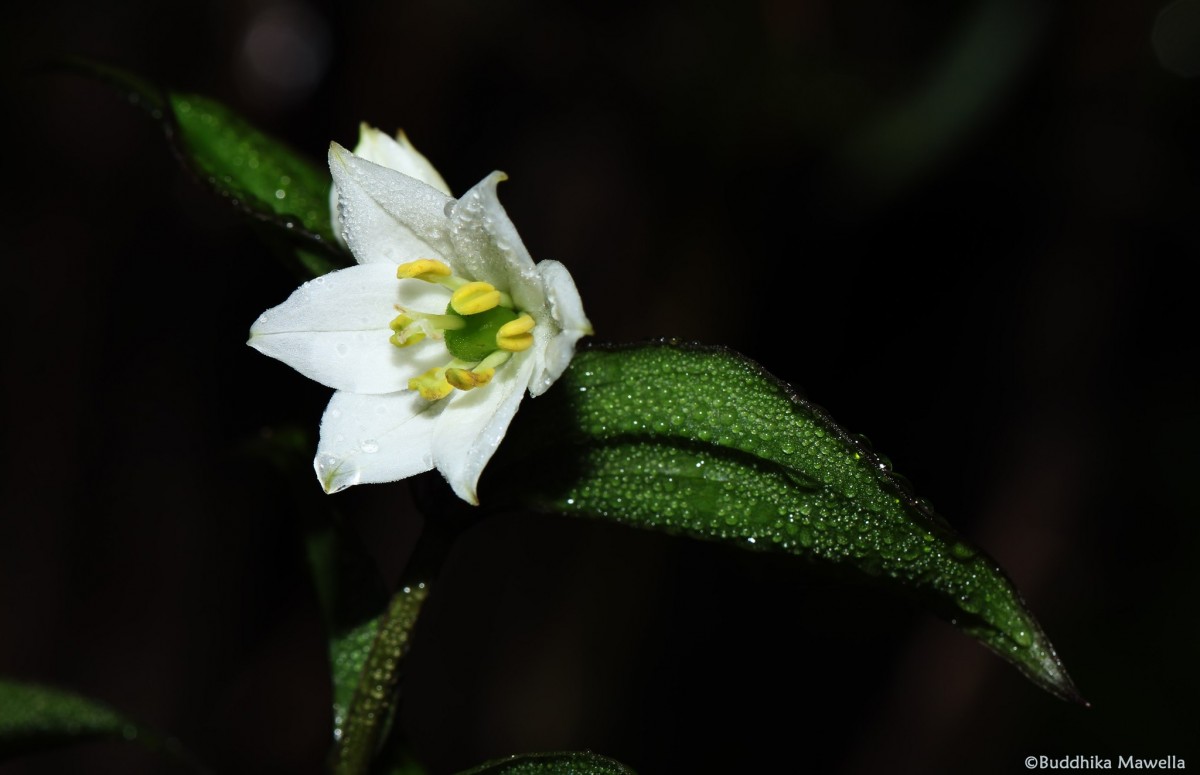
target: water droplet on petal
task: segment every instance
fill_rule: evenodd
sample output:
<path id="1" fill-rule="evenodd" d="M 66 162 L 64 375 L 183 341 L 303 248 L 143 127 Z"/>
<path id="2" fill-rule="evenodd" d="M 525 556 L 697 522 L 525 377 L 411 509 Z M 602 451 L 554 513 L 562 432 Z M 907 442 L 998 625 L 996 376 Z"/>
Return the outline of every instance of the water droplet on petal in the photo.
<path id="1" fill-rule="evenodd" d="M 360 442 L 360 449 L 364 452 L 369 454 L 379 452 L 380 446 L 376 440 L 372 439 L 367 439 Z"/>

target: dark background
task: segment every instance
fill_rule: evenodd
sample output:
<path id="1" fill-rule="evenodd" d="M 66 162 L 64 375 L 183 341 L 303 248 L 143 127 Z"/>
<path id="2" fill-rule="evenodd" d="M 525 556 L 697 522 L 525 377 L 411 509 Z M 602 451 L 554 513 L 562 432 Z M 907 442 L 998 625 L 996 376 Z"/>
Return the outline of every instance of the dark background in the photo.
<path id="1" fill-rule="evenodd" d="M 328 700 L 321 629 L 302 561 L 293 499 L 269 467 L 244 453 L 264 429 L 289 422 L 313 430 L 330 392 L 242 345 L 250 322 L 295 286 L 236 215 L 182 175 L 153 124 L 100 83 L 29 70 L 55 53 L 91 56 L 224 101 L 318 160 L 332 138 L 352 146 L 359 121 L 405 130 L 459 193 L 496 167 L 511 175 L 501 194 L 535 259 L 561 259 L 572 270 L 600 339 L 618 342 L 666 334 L 737 348 L 803 389 L 851 431 L 865 433 L 940 511 L 1009 570 L 1094 708 L 1086 710 L 1055 701 L 974 642 L 897 598 L 815 577 L 800 562 L 597 523 L 521 513 L 494 517 L 468 532 L 453 551 L 416 632 L 401 721 L 434 774 L 520 751 L 592 748 L 643 772 L 1015 772 L 1028 755 L 1181 757 L 1197 768 L 1197 461 L 1196 292 L 1189 281 L 1199 246 L 1200 11 L 1196 0 L 1179 2 L 1154 25 L 1163 3 L 853 0 L 674 3 L 576 10 L 554 2 L 95 3 L 50 0 L 9 11 L 5 26 L 4 460 L 0 534 L 0 674 L 78 689 L 178 737 L 218 772 L 318 773 L 327 744 Z M 335 499 L 395 579 L 419 523 L 405 484 L 355 488 Z M 178 772 L 171 761 L 114 742 L 1 764 L 2 772 Z"/>

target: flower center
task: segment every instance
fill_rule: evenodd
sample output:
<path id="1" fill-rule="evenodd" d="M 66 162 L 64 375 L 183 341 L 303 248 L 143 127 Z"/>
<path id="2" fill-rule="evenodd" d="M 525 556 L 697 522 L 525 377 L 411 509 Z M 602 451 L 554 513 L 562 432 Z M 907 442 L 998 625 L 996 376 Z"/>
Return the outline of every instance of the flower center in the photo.
<path id="1" fill-rule="evenodd" d="M 524 351 L 533 345 L 533 317 L 516 308 L 510 296 L 486 282 L 471 281 L 455 276 L 447 264 L 429 259 L 421 259 L 400 265 L 397 269 L 398 279 L 413 279 L 442 285 L 453 292 L 444 314 L 419 313 L 396 307 L 400 314 L 389 324 L 393 332 L 389 342 L 398 347 L 408 347 L 429 337 L 442 339 L 452 359 L 446 366 L 434 368 L 409 381 L 409 389 L 416 390 L 427 400 L 438 400 L 447 397 L 454 389 L 467 390 L 486 385 L 493 377 L 496 369 L 505 363 L 514 353 Z"/>

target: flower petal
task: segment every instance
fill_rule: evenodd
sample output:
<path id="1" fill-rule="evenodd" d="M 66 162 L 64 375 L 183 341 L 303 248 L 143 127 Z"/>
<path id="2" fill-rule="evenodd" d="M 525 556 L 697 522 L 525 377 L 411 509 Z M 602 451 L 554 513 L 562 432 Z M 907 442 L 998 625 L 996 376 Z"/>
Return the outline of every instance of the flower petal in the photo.
<path id="1" fill-rule="evenodd" d="M 329 151 L 330 168 L 338 194 L 343 237 L 359 263 L 389 262 L 393 265 L 420 258 L 431 258 L 446 261 L 454 250 L 449 238 L 448 207 L 455 201 L 426 183 L 356 156 L 334 142 Z"/>
<path id="2" fill-rule="evenodd" d="M 543 333 L 549 341 L 540 342 L 536 350 L 538 364 L 531 378 L 529 389 L 532 396 L 541 395 L 559 378 L 572 359 L 576 343 L 581 337 L 592 333 L 592 327 L 583 310 L 581 299 L 570 273 L 561 263 L 551 260 L 538 262 L 536 269 L 542 280 L 549 316 L 559 331 Z"/>
<path id="3" fill-rule="evenodd" d="M 485 281 L 510 294 L 519 308 L 526 309 L 539 307 L 543 300 L 534 269 L 534 263 L 497 196 L 497 184 L 508 177 L 497 170 L 460 197 L 450 213 L 455 254 L 450 262 L 458 274 L 472 279 Z"/>
<path id="4" fill-rule="evenodd" d="M 426 157 L 416 150 L 401 129 L 394 138 L 364 122 L 360 124 L 359 140 L 353 152 L 358 157 L 405 174 L 429 185 L 450 196 L 452 191 Z M 330 196 L 331 217 L 336 238 L 343 243 L 341 221 L 338 205 L 337 187 L 331 187 Z"/>
<path id="5" fill-rule="evenodd" d="M 251 328 L 248 344 L 266 355 L 285 362 L 304 375 L 330 387 L 364 393 L 388 393 L 406 388 L 409 379 L 447 360 L 444 348 L 423 343 L 403 349 L 391 345 L 389 322 L 397 316 L 396 305 L 423 311 L 441 312 L 449 296 L 441 287 L 421 282 L 397 280 L 391 264 L 371 264 L 347 268 L 312 280 L 299 287 L 286 301 L 261 315 Z"/>
<path id="6" fill-rule="evenodd" d="M 395 138 L 363 122 L 360 126 L 359 141 L 353 152 L 359 157 L 405 174 L 431 186 L 448 196 L 452 195 L 450 189 L 444 180 L 425 156 L 416 150 L 403 131 L 398 131 Z"/>
<path id="7" fill-rule="evenodd" d="M 412 390 L 381 395 L 368 395 L 338 391 L 334 394 L 322 419 L 320 439 L 313 467 L 326 493 L 336 492 L 355 484 L 391 482 L 433 469 L 432 445 L 438 417 L 444 409 L 445 402 L 427 402 Z"/>
<path id="8" fill-rule="evenodd" d="M 518 363 L 511 362 L 497 370 L 495 378 L 485 387 L 454 395 L 448 402 L 448 409 L 439 417 L 433 441 L 433 462 L 459 497 L 474 505 L 478 505 L 477 484 L 483 469 L 495 452 L 520 404 L 534 366 L 534 359 L 525 357 Z"/>

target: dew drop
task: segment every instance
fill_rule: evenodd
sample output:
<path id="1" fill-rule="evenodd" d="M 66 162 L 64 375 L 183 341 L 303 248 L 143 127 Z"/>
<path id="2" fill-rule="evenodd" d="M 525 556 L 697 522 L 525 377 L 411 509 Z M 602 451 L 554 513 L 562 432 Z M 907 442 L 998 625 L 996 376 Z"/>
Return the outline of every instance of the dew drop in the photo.
<path id="1" fill-rule="evenodd" d="M 964 611 L 968 613 L 978 613 L 982 607 L 977 597 L 969 593 L 967 593 L 960 596 L 959 601 L 959 607 Z"/>
<path id="2" fill-rule="evenodd" d="M 376 440 L 372 439 L 367 439 L 360 442 L 360 449 L 365 453 L 371 454 L 379 451 L 380 446 Z"/>
<path id="3" fill-rule="evenodd" d="M 343 356 L 347 355 L 349 348 L 346 343 L 339 343 L 336 348 L 336 350 L 339 356 Z"/>
<path id="4" fill-rule="evenodd" d="M 963 542 L 957 542 L 952 545 L 951 551 L 954 557 L 958 559 L 969 559 L 977 553 L 974 548 Z"/>

